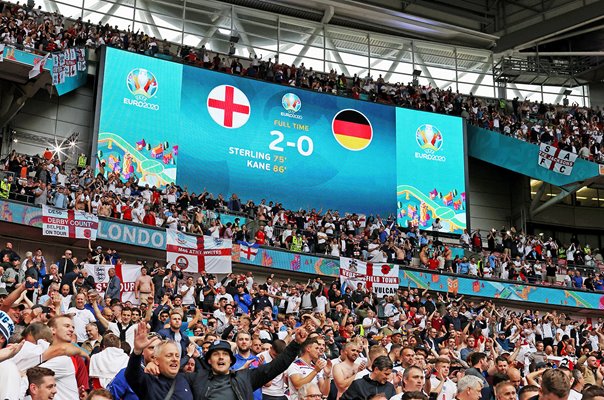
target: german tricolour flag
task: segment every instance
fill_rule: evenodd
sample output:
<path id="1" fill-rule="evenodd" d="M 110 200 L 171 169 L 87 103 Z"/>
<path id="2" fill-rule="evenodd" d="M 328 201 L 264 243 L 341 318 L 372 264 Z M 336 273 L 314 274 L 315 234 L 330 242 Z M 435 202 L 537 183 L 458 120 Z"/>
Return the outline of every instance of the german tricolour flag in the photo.
<path id="1" fill-rule="evenodd" d="M 332 129 L 334 136 L 340 145 L 349 150 L 354 151 L 364 150 L 371 142 L 373 134 L 371 125 L 366 116 L 356 110 L 349 109 L 338 112 L 332 121 Z"/>

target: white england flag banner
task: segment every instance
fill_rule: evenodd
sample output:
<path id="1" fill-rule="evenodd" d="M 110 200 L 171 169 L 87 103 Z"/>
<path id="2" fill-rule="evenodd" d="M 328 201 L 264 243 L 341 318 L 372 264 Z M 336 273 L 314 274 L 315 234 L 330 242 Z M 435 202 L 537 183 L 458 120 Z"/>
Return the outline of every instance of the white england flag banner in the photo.
<path id="1" fill-rule="evenodd" d="M 341 257 L 340 260 L 340 280 L 343 294 L 347 287 L 351 287 L 352 291 L 356 289 L 359 282 L 370 291 L 374 293 L 379 297 L 396 294 L 399 284 L 399 266 L 394 264 L 377 263 L 375 264 L 354 259 Z"/>
<path id="2" fill-rule="evenodd" d="M 177 230 L 167 229 L 166 232 L 167 242 L 166 249 L 168 262 L 177 265 L 183 272 L 199 273 L 204 272 L 216 274 L 232 273 L 232 261 L 231 257 L 232 249 L 232 240 L 228 239 L 218 239 L 208 236 L 197 236 L 187 235 Z"/>
<path id="3" fill-rule="evenodd" d="M 551 145 L 545 144 L 540 144 L 539 158 L 538 163 L 542 167 L 564 175 L 571 175 L 575 161 L 578 155 L 574 153 L 559 149 Z"/>
<path id="4" fill-rule="evenodd" d="M 85 239 L 96 240 L 98 227 L 98 216 L 81 211 L 59 209 L 43 205 L 43 214 L 42 223 L 43 235 L 65 237 L 81 239 Z"/>
<path id="5" fill-rule="evenodd" d="M 109 268 L 115 268 L 116 274 L 121 282 L 121 301 L 125 302 L 129 301 L 133 304 L 138 304 L 138 301 L 135 297 L 135 282 L 141 274 L 140 270 L 142 266 L 134 264 L 119 264 L 115 265 L 107 264 L 85 264 L 84 267 L 88 274 L 93 277 L 96 283 L 96 289 L 103 298 L 109 282 Z"/>

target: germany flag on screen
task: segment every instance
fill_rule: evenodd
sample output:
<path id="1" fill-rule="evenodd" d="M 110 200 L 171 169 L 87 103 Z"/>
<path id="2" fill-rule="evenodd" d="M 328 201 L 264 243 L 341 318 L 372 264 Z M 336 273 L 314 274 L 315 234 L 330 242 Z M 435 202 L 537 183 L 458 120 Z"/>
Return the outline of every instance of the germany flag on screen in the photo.
<path id="1" fill-rule="evenodd" d="M 364 150 L 371 142 L 373 133 L 371 125 L 368 119 L 361 113 L 355 110 L 341 110 L 335 117 L 332 124 L 332 129 L 334 136 L 340 145 L 349 150 L 354 151 Z"/>

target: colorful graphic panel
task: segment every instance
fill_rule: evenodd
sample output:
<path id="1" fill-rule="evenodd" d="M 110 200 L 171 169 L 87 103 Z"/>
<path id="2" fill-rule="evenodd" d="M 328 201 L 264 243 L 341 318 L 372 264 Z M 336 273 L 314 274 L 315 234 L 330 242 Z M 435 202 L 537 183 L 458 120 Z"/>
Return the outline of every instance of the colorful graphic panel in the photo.
<path id="1" fill-rule="evenodd" d="M 159 187 L 176 181 L 179 149 L 179 141 L 181 134 L 179 126 L 182 71 L 182 65 L 107 47 L 106 52 L 98 130 L 96 172 L 119 173 L 122 179 L 126 180 L 133 176 L 137 177 L 141 183 Z"/>
<path id="2" fill-rule="evenodd" d="M 463 122 L 461 118 L 407 109 L 396 108 L 397 130 L 397 182 L 396 186 L 397 200 L 397 220 L 401 226 L 417 226 L 421 229 L 432 229 L 432 223 L 439 217 L 443 232 L 462 233 L 467 226 L 464 141 Z"/>

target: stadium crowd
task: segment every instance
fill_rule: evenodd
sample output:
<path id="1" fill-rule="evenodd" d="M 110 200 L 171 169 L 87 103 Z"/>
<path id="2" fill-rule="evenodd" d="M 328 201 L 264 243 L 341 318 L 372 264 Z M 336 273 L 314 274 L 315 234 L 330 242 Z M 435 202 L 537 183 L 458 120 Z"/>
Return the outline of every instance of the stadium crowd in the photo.
<path id="1" fill-rule="evenodd" d="M 151 265 L 141 264 L 141 277 L 135 282 L 135 302 L 123 302 L 116 269 L 109 269 L 110 281 L 102 293 L 83 263 L 119 265 L 123 261 L 115 251 L 98 246 L 79 258 L 68 248 L 59 260 L 49 260 L 41 249 L 18 255 L 8 242 L 0 252 L 0 399 L 62 400 L 175 399 L 306 400 L 330 399 L 479 400 L 590 400 L 604 397 L 603 379 L 604 319 L 582 320 L 560 312 L 513 311 L 491 301 L 471 301 L 451 294 L 400 288 L 394 294 L 379 298 L 361 285 L 342 293 L 337 282 L 280 280 L 272 276 L 260 283 L 251 274 L 185 276 L 176 267 L 156 261 Z M 104 171 L 97 177 L 86 164 L 67 173 L 63 162 L 49 150 L 39 157 L 10 154 L 4 163 L 9 173 L 0 185 L 0 197 L 87 211 L 106 217 L 302 251 L 383 261 L 410 262 L 416 252 L 424 267 L 477 276 L 554 283 L 561 267 L 602 262 L 602 255 L 577 241 L 567 244 L 510 230 L 463 233 L 459 244 L 476 252 L 475 258 L 453 258 L 450 246 L 413 228 L 397 228 L 393 217 L 342 215 L 336 212 L 285 210 L 279 202 L 243 203 L 234 193 L 227 199 L 204 191 L 198 195 L 171 184 L 163 190 L 138 186 L 134 179 L 126 182 Z M 346 77 L 333 71 L 325 74 L 254 58 L 246 68 L 236 59 L 229 63 L 218 54 L 211 59 L 206 49 L 180 49 L 187 62 L 267 80 L 356 97 L 366 94 L 376 101 L 463 116 L 474 123 L 524 140 L 553 142 L 594 160 L 601 160 L 601 113 L 577 108 L 558 110 L 537 104 L 512 102 L 512 113 L 506 103 L 487 104 L 471 96 L 431 88 Z M 143 34 L 117 31 L 108 26 L 93 26 L 77 21 L 67 30 L 60 15 L 42 13 L 32 7 L 3 3 L 0 42 L 35 50 L 53 51 L 76 45 L 110 45 L 150 54 L 169 51 L 169 46 Z M 601 275 L 585 276 L 569 267 L 564 283 L 577 288 L 604 290 Z M 254 224 L 224 223 L 206 212 L 239 212 Z"/>
<path id="2" fill-rule="evenodd" d="M 183 275 L 177 268 L 155 260 L 152 266 L 142 262 L 140 275 L 135 284 L 135 301 L 121 301 L 119 276 L 110 268 L 110 280 L 102 293 L 82 264 L 103 260 L 116 266 L 123 261 L 117 253 L 100 249 L 79 258 L 68 248 L 59 260 L 49 260 L 41 249 L 19 256 L 8 242 L 1 251 L 3 275 L 0 284 L 0 398 L 14 400 L 27 396 L 33 400 L 116 399 L 348 399 L 465 400 L 492 399 L 505 400 L 537 398 L 545 400 L 590 399 L 603 395 L 604 366 L 600 366 L 604 341 L 604 319 L 576 319 L 562 312 L 514 311 L 491 301 L 469 301 L 451 294 L 401 288 L 381 299 L 361 285 L 342 293 L 337 282 L 323 282 L 319 277 L 303 282 L 281 281 L 271 274 L 263 283 L 250 272 L 219 277 L 203 273 L 198 276 Z"/>
<path id="3" fill-rule="evenodd" d="M 142 32 L 122 31 L 115 27 L 76 20 L 70 21 L 56 13 L 43 13 L 39 7 L 2 2 L 2 18 L 0 25 L 0 43 L 11 45 L 30 51 L 56 51 L 76 46 L 95 48 L 106 45 L 153 56 L 159 53 L 177 58 L 187 63 L 215 70 L 318 91 L 427 111 L 460 116 L 466 119 L 469 123 L 532 143 L 547 143 L 577 154 L 583 158 L 600 163 L 604 162 L 602 143 L 603 122 L 602 109 L 581 107 L 577 104 L 552 105 L 524 100 L 487 99 L 446 89 L 409 83 L 387 83 L 381 75 L 375 80 L 372 75 L 347 77 L 335 70 L 325 73 L 306 68 L 303 62 L 299 65 L 280 63 L 277 57 L 265 59 L 254 54 L 249 60 L 235 57 L 236 45 L 231 42 L 229 54 L 220 54 L 205 48 L 177 47 L 165 40 L 160 40 Z"/>
<path id="4" fill-rule="evenodd" d="M 214 195 L 205 191 L 198 194 L 172 184 L 162 189 L 138 185 L 134 177 L 123 183 L 116 174 L 101 170 L 95 177 L 90 166 L 84 164 L 66 173 L 64 164 L 55 153 L 47 149 L 43 154 L 35 156 L 22 155 L 12 152 L 4 162 L 4 170 L 10 172 L 0 184 L 0 197 L 60 208 L 82 210 L 99 216 L 232 240 L 287 249 L 291 251 L 349 257 L 377 262 L 392 262 L 411 265 L 415 256 L 422 267 L 451 273 L 536 283 L 555 284 L 590 290 L 604 290 L 603 278 L 599 271 L 604 262 L 600 251 L 580 242 L 574 238 L 570 243 L 562 243 L 551 238 L 503 229 L 484 233 L 478 230 L 460 235 L 459 244 L 439 240 L 438 225 L 434 225 L 431 235 L 413 226 L 398 227 L 392 214 L 386 218 L 345 213 L 329 210 L 286 210 L 280 202 L 262 200 L 258 205 L 251 200 L 243 201 L 234 193 L 227 199 L 222 194 Z M 474 257 L 465 257 L 453 254 L 455 247 L 460 254 L 462 248 L 474 251 Z M 221 215 L 230 217 L 232 222 L 221 222 Z"/>

